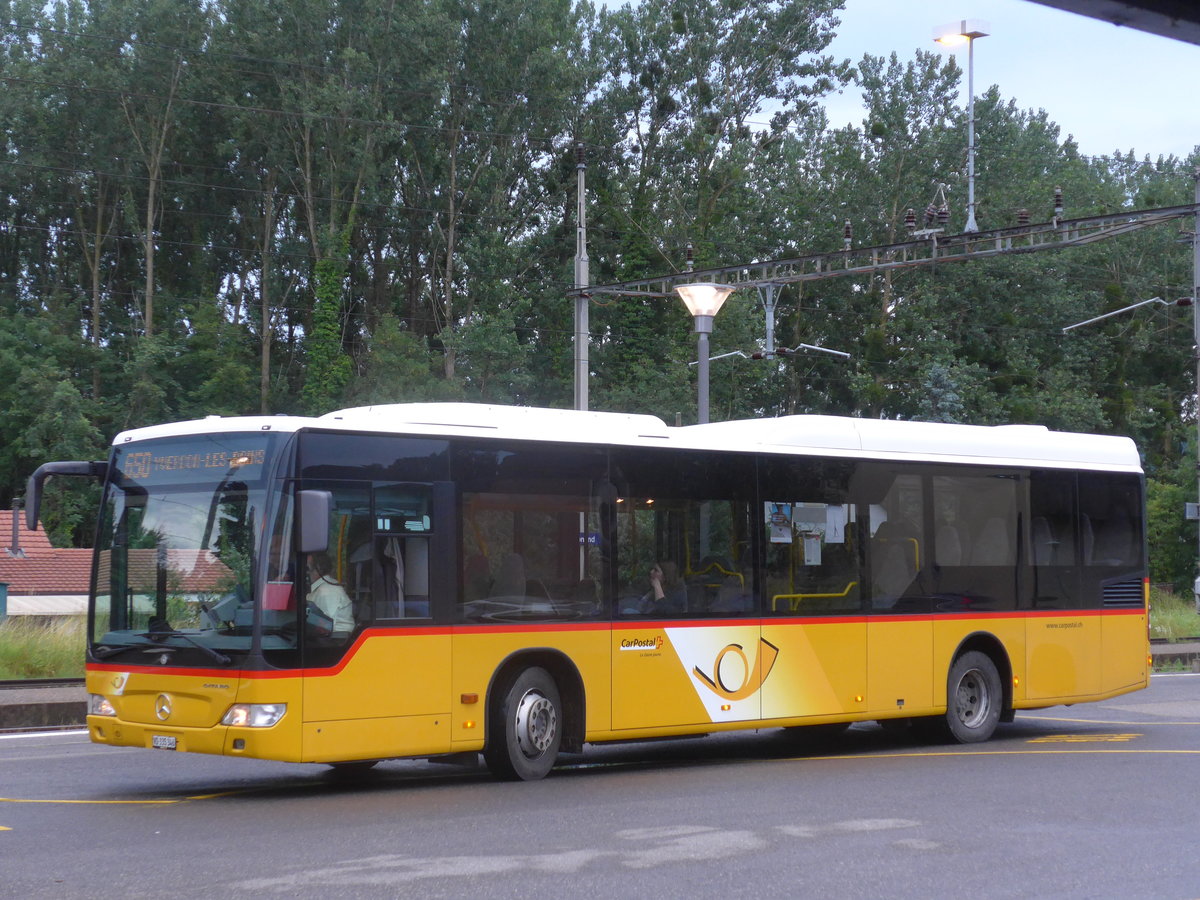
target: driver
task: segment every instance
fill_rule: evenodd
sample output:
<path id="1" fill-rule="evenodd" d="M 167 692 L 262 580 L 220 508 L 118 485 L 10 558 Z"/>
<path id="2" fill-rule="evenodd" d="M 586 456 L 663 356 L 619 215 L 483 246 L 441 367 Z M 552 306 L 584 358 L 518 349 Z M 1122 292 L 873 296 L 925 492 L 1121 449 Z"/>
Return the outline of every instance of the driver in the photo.
<path id="1" fill-rule="evenodd" d="M 332 573 L 333 567 L 331 559 L 327 553 L 315 553 L 309 555 L 307 560 L 310 588 L 306 599 L 333 622 L 331 637 L 348 637 L 354 628 L 353 608 L 352 603 L 345 590 Z"/>

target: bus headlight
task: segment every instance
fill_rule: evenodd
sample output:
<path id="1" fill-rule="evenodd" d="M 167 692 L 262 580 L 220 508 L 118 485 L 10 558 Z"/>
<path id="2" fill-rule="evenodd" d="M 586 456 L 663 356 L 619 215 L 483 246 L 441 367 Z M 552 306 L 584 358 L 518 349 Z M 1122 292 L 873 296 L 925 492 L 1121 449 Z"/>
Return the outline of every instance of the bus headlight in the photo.
<path id="1" fill-rule="evenodd" d="M 113 705 L 105 696 L 97 694 L 89 694 L 88 707 L 88 714 L 91 715 L 114 717 L 117 713 Z"/>
<path id="2" fill-rule="evenodd" d="M 222 724 L 228 726 L 252 727 L 259 728 L 271 727 L 278 723 L 285 713 L 287 708 L 287 704 L 236 704 L 231 706 L 222 719 Z"/>

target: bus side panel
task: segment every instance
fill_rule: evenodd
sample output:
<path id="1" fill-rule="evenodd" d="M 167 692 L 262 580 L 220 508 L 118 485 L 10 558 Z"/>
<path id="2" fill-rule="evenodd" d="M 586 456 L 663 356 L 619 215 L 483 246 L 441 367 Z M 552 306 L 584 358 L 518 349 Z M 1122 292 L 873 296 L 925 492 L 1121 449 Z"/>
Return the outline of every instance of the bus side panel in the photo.
<path id="1" fill-rule="evenodd" d="M 448 751 L 449 716 L 430 716 L 378 717 L 319 722 L 305 722 L 303 728 L 304 762 L 330 762 L 441 754 Z"/>
<path id="2" fill-rule="evenodd" d="M 610 689 L 609 626 L 605 624 L 580 628 L 553 629 L 535 628 L 508 631 L 501 626 L 463 627 L 455 630 L 454 638 L 451 707 L 451 739 L 454 752 L 482 749 L 486 735 L 489 690 L 497 687 L 494 677 L 506 660 L 519 659 L 521 654 L 544 654 L 548 650 L 576 668 L 583 685 L 585 712 L 585 731 L 589 733 L 605 731 L 609 728 Z"/>
<path id="3" fill-rule="evenodd" d="M 1103 693 L 1109 693 L 1123 689 L 1134 689 L 1148 686 L 1149 677 L 1147 615 L 1143 609 L 1119 614 L 1108 614 L 1102 617 L 1103 667 Z"/>
<path id="4" fill-rule="evenodd" d="M 999 641 L 1007 657 L 1007 662 L 1012 671 L 1014 698 L 1020 699 L 1025 681 L 1026 627 L 1023 616 L 1004 615 L 988 618 L 948 616 L 934 618 L 933 671 L 933 705 L 943 711 L 947 704 L 947 683 L 949 672 L 957 652 L 970 635 L 987 635 Z M 998 662 L 1001 678 L 1005 678 L 1004 666 Z"/>
<path id="5" fill-rule="evenodd" d="M 1027 660 L 1026 699 L 1039 701 L 1062 700 L 1091 696 L 1100 692 L 1102 664 L 1102 616 L 1087 612 L 1064 613 L 1050 616 L 1036 615 L 1026 619 L 1026 648 Z"/>
<path id="6" fill-rule="evenodd" d="M 803 717 L 856 714 L 863 712 L 866 693 L 866 620 L 845 618 L 825 621 L 768 621 L 763 624 L 762 639 L 779 649 L 773 668 L 762 683 L 762 715 L 764 719 L 785 719 Z"/>
<path id="7" fill-rule="evenodd" d="M 778 650 L 760 639 L 759 624 L 747 625 L 680 623 L 674 626 L 657 622 L 621 624 L 613 627 L 611 643 L 612 663 L 612 730 L 662 728 L 757 720 L 761 716 L 760 689 L 765 671 L 769 678 Z"/>
<path id="8" fill-rule="evenodd" d="M 928 616 L 917 618 L 880 616 L 871 618 L 867 627 L 867 711 L 884 717 L 905 715 L 917 710 L 927 710 L 934 704 L 933 625 Z"/>
<path id="9" fill-rule="evenodd" d="M 303 715 L 306 737 L 303 758 L 314 761 L 360 759 L 442 752 L 449 749 L 451 640 L 448 634 L 407 629 L 390 632 L 375 630 L 363 633 L 339 665 L 328 670 L 312 669 L 305 671 Z M 413 716 L 414 722 L 398 721 Z"/>

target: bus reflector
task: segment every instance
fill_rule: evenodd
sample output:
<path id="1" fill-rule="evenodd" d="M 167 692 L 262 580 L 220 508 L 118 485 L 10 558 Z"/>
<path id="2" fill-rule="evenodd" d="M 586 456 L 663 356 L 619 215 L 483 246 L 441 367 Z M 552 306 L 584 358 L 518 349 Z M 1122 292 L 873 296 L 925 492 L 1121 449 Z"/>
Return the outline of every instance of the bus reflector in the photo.
<path id="1" fill-rule="evenodd" d="M 855 698 L 855 702 L 859 703 L 863 702 L 864 698 L 863 695 L 856 695 Z"/>
<path id="2" fill-rule="evenodd" d="M 474 721 L 465 721 L 463 724 L 464 729 L 471 729 L 475 728 L 476 724 Z"/>
<path id="3" fill-rule="evenodd" d="M 721 710 L 724 711 L 730 711 L 731 709 L 731 704 L 722 704 L 721 706 Z"/>
<path id="4" fill-rule="evenodd" d="M 460 702 L 465 705 L 474 704 L 478 702 L 479 697 L 477 693 L 464 693 L 460 695 Z"/>

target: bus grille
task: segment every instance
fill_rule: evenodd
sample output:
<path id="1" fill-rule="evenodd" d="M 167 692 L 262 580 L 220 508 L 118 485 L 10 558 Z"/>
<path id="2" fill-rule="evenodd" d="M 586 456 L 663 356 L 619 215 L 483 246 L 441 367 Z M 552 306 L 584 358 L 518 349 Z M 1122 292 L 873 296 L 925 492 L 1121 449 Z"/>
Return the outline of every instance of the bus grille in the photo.
<path id="1" fill-rule="evenodd" d="M 1111 582 L 1102 585 L 1102 595 L 1103 605 L 1107 607 L 1114 606 L 1140 606 L 1144 603 L 1143 584 L 1142 579 L 1134 577 Z"/>

